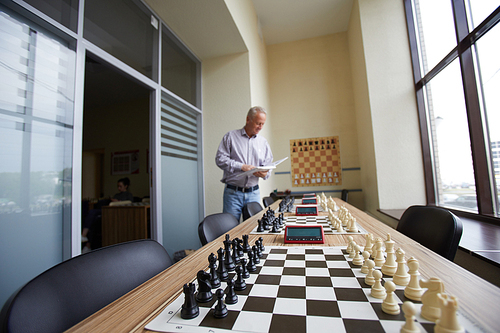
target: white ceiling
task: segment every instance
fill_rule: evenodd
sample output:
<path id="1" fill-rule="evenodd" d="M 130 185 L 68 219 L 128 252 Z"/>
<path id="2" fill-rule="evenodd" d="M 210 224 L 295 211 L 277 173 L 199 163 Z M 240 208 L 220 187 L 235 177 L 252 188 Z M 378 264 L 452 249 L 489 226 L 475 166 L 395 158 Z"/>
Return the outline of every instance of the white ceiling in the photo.
<path id="1" fill-rule="evenodd" d="M 270 45 L 326 35 L 344 31 L 347 31 L 353 0 L 252 0 L 260 23 L 263 36 L 266 44 Z"/>
<path id="2" fill-rule="evenodd" d="M 169 26 L 201 60 L 231 54 L 247 51 L 245 44 L 227 7 L 224 0 L 144 0 Z M 293 41 L 346 31 L 348 26 L 353 0 L 252 0 L 260 23 L 263 37 L 267 45 Z"/>

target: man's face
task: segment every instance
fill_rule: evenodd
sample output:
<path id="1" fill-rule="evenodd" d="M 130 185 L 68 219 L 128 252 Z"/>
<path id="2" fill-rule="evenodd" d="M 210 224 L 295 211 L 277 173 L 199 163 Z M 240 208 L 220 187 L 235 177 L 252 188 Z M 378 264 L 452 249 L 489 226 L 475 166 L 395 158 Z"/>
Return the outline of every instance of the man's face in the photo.
<path id="1" fill-rule="evenodd" d="M 251 118 L 247 117 L 247 119 L 245 129 L 249 137 L 252 137 L 260 132 L 264 125 L 266 120 L 266 114 L 262 112 L 257 112 L 253 118 Z"/>

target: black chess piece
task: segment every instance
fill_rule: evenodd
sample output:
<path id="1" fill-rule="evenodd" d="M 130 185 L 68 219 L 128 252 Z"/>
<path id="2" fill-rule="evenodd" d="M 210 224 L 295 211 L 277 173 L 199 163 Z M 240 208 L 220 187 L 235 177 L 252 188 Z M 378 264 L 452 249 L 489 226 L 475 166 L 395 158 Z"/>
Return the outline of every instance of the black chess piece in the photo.
<path id="1" fill-rule="evenodd" d="M 265 249 L 263 242 L 263 238 L 261 237 L 259 237 L 258 241 L 259 239 L 260 249 L 262 253 L 263 251 L 264 253 Z"/>
<path id="2" fill-rule="evenodd" d="M 251 250 L 251 248 L 248 241 L 249 235 L 244 235 L 242 236 L 243 240 L 243 252 L 246 253 Z"/>
<path id="3" fill-rule="evenodd" d="M 218 254 L 218 261 L 217 274 L 220 280 L 222 281 L 226 281 L 228 278 L 228 272 L 225 266 L 224 261 L 224 249 L 220 248 L 219 249 L 217 252 Z"/>
<path id="4" fill-rule="evenodd" d="M 193 282 L 188 284 L 184 284 L 183 291 L 185 296 L 185 300 L 182 306 L 181 311 L 181 318 L 186 319 L 191 319 L 197 317 L 199 314 L 199 308 L 197 303 L 195 299 L 195 290 L 196 288 Z"/>
<path id="5" fill-rule="evenodd" d="M 255 245 L 253 246 L 252 247 L 253 256 L 254 262 L 255 264 L 259 264 L 260 263 L 260 259 L 258 255 L 257 248 L 257 246 Z"/>
<path id="6" fill-rule="evenodd" d="M 264 257 L 263 256 L 262 251 L 260 249 L 260 242 L 261 241 L 257 240 L 256 239 L 255 244 L 257 255 L 260 258 Z M 260 260 L 259 261 L 260 263 Z"/>
<path id="7" fill-rule="evenodd" d="M 214 288 L 218 288 L 221 286 L 221 282 L 219 278 L 217 273 L 216 266 L 217 257 L 212 253 L 211 253 L 208 258 L 210 271 L 210 279 L 211 287 Z"/>
<path id="8" fill-rule="evenodd" d="M 224 295 L 224 291 L 221 289 L 217 289 L 216 294 L 218 300 L 213 313 L 215 318 L 223 318 L 227 316 L 228 312 L 227 307 L 223 300 Z"/>
<path id="9" fill-rule="evenodd" d="M 238 296 L 235 292 L 234 287 L 234 281 L 231 279 L 230 278 L 227 282 L 227 287 L 225 301 L 226 304 L 236 304 L 238 301 Z"/>
<path id="10" fill-rule="evenodd" d="M 250 273 L 248 272 L 247 265 L 247 259 L 245 258 L 241 258 L 241 262 L 242 276 L 245 280 L 246 279 L 250 277 Z"/>
<path id="11" fill-rule="evenodd" d="M 250 272 L 255 272 L 257 270 L 256 266 L 254 262 L 254 258 L 253 251 L 251 250 L 249 251 L 248 252 L 248 259 L 247 270 Z"/>
<path id="12" fill-rule="evenodd" d="M 271 232 L 274 233 L 279 233 L 280 231 L 280 229 L 279 229 L 277 224 L 276 221 L 273 224 L 273 226 Z"/>
<path id="13" fill-rule="evenodd" d="M 258 225 L 257 232 L 264 232 L 263 222 L 262 219 L 258 219 Z"/>
<path id="14" fill-rule="evenodd" d="M 242 272 L 243 274 L 243 270 L 242 266 L 237 266 L 235 269 L 237 274 L 237 278 L 234 284 L 234 289 L 237 291 L 241 291 L 246 289 L 246 283 L 243 277 Z"/>
<path id="15" fill-rule="evenodd" d="M 242 245 L 243 241 L 241 239 L 237 238 L 236 237 L 238 251 L 238 255 L 240 258 L 244 256 L 243 246 Z"/>
<path id="16" fill-rule="evenodd" d="M 232 243 L 231 241 L 232 247 L 232 258 L 235 265 L 241 264 L 240 263 L 240 258 L 238 254 L 238 243 L 236 239 L 233 239 Z"/>
<path id="17" fill-rule="evenodd" d="M 225 250 L 224 263 L 225 266 L 228 272 L 234 271 L 235 266 L 231 253 L 231 246 L 232 242 L 229 239 L 229 234 L 226 234 L 226 239 L 223 241 Z"/>
<path id="18" fill-rule="evenodd" d="M 196 301 L 203 303 L 209 302 L 213 297 L 212 290 L 211 292 L 212 287 L 210 281 L 210 274 L 202 270 L 200 270 L 197 274 L 198 287 L 198 291 L 196 295 Z"/>

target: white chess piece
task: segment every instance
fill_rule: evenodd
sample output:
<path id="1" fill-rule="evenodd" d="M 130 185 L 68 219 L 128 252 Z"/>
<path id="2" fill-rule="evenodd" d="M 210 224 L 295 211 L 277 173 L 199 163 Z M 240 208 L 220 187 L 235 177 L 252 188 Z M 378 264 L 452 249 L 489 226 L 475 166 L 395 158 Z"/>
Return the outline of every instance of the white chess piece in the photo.
<path id="1" fill-rule="evenodd" d="M 357 266 L 362 266 L 363 264 L 363 258 L 360 254 L 361 248 L 359 245 L 355 245 L 353 246 L 355 249 L 355 254 L 352 263 Z"/>
<path id="2" fill-rule="evenodd" d="M 361 273 L 367 274 L 368 273 L 367 260 L 369 260 L 370 254 L 366 251 L 364 251 L 362 255 L 364 259 L 363 265 L 362 265 L 361 269 Z"/>
<path id="3" fill-rule="evenodd" d="M 374 284 L 375 280 L 374 281 L 373 273 L 375 265 L 374 261 L 370 259 L 368 259 L 366 265 L 368 268 L 368 272 L 365 278 L 365 283 L 370 286 Z"/>
<path id="4" fill-rule="evenodd" d="M 352 247 L 353 237 L 351 236 L 346 237 L 348 238 L 348 245 L 346 251 L 349 253 L 353 252 L 352 251 Z"/>
<path id="5" fill-rule="evenodd" d="M 436 321 L 436 325 L 434 329 L 434 333 L 465 333 L 464 328 L 459 324 L 456 313 L 458 309 L 458 301 L 456 297 L 450 295 L 444 294 L 439 294 L 437 295 L 440 305 L 441 313 L 441 317 Z"/>
<path id="6" fill-rule="evenodd" d="M 358 231 L 356 220 L 356 218 L 354 217 L 351 218 L 351 223 L 350 227 L 348 231 L 350 232 L 357 233 Z"/>
<path id="7" fill-rule="evenodd" d="M 381 282 L 382 276 L 382 272 L 378 270 L 374 270 L 373 272 L 373 276 L 375 281 L 371 288 L 371 296 L 375 298 L 381 299 L 385 299 L 386 295 L 387 295 L 386 290 L 382 285 Z"/>
<path id="8" fill-rule="evenodd" d="M 375 251 L 374 258 L 375 266 L 378 267 L 382 267 L 385 261 L 385 258 L 383 252 L 383 242 L 381 238 L 377 238 L 375 245 Z"/>
<path id="9" fill-rule="evenodd" d="M 394 248 L 395 242 L 391 240 L 391 236 L 388 232 L 387 236 L 387 240 L 385 242 L 387 257 L 384 263 L 381 268 L 382 269 L 382 273 L 388 276 L 393 276 L 395 273 L 397 269 L 397 264 L 395 258 Z"/>
<path id="10" fill-rule="evenodd" d="M 419 278 L 420 274 L 418 270 L 419 266 L 418 260 L 412 257 L 408 260 L 407 264 L 409 268 L 410 281 L 406 287 L 404 293 L 405 297 L 414 301 L 421 301 L 421 297 L 423 292 L 423 290 L 420 286 L 419 282 Z"/>
<path id="11" fill-rule="evenodd" d="M 402 309 L 405 315 L 406 322 L 405 323 L 402 327 L 400 331 L 400 333 L 420 333 L 421 331 L 419 327 L 417 325 L 415 321 L 415 316 L 417 313 L 417 311 L 413 303 L 409 301 L 405 301 L 402 306 Z"/>
<path id="12" fill-rule="evenodd" d="M 371 256 L 373 244 L 373 234 L 366 234 L 365 237 L 366 242 L 365 245 L 364 251 L 367 251 Z"/>
<path id="13" fill-rule="evenodd" d="M 406 262 L 404 258 L 404 256 L 405 252 L 400 248 L 399 247 L 396 251 L 397 264 L 397 268 L 396 272 L 393 277 L 393 282 L 397 285 L 403 286 L 407 286 L 410 280 L 410 276 L 406 270 L 405 264 Z"/>
<path id="14" fill-rule="evenodd" d="M 444 285 L 439 278 L 432 277 L 428 280 L 421 280 L 419 284 L 423 288 L 427 288 L 427 289 L 422 296 L 421 300 L 422 300 L 421 316 L 426 319 L 434 322 L 441 317 L 441 310 L 438 295 L 444 293 Z"/>
<path id="15" fill-rule="evenodd" d="M 388 314 L 395 315 L 399 314 L 400 312 L 400 308 L 397 301 L 396 300 L 394 294 L 394 290 L 395 292 L 396 288 L 395 284 L 391 281 L 388 281 L 385 283 L 385 287 L 387 295 L 384 300 L 382 304 L 382 311 Z"/>

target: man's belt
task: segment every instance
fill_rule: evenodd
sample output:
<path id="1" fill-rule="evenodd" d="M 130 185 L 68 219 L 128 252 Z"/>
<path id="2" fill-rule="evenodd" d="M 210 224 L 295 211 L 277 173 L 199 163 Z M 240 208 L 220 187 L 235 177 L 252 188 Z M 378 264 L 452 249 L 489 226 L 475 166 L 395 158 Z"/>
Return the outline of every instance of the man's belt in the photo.
<path id="1" fill-rule="evenodd" d="M 259 189 L 259 185 L 255 185 L 254 187 L 240 187 L 229 184 L 226 184 L 227 188 L 238 191 L 246 193 L 247 192 L 251 192 L 255 191 Z"/>

